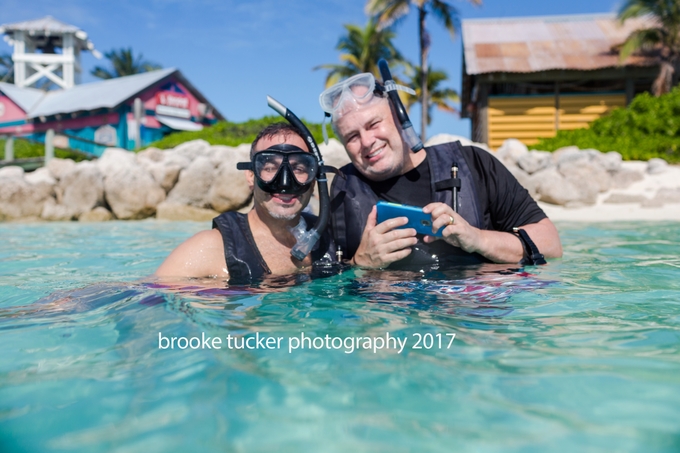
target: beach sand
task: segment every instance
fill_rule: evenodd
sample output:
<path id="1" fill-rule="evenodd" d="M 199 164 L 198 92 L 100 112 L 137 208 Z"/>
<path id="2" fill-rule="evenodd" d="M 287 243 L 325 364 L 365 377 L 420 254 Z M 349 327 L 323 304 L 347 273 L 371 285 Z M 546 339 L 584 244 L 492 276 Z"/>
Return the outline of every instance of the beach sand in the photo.
<path id="1" fill-rule="evenodd" d="M 666 203 L 660 206 L 643 206 L 640 202 L 630 203 L 608 203 L 604 202 L 612 193 L 630 195 L 641 195 L 650 200 L 654 197 L 659 189 L 666 188 L 680 190 L 680 165 L 670 165 L 661 173 L 651 175 L 646 173 L 647 163 L 639 161 L 628 161 L 622 163 L 622 167 L 643 172 L 644 176 L 643 180 L 636 182 L 626 189 L 616 189 L 600 194 L 595 205 L 579 207 L 565 207 L 539 202 L 540 206 L 552 221 L 599 222 L 626 221 L 680 221 L 680 203 Z"/>

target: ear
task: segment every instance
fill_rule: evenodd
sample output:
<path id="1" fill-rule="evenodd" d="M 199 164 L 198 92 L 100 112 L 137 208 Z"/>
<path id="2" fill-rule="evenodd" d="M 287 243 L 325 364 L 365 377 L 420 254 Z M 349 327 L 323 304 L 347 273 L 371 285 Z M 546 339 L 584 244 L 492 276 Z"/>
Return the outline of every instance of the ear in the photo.
<path id="1" fill-rule="evenodd" d="M 246 181 L 247 181 L 249 188 L 250 191 L 253 191 L 255 182 L 255 177 L 253 172 L 249 170 L 245 170 Z"/>

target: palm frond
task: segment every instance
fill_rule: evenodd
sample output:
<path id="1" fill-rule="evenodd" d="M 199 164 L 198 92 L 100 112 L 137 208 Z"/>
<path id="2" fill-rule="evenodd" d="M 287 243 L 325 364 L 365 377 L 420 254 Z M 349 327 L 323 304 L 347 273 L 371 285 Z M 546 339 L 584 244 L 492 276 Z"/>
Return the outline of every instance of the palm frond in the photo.
<path id="1" fill-rule="evenodd" d="M 376 19 L 380 31 L 388 28 L 407 15 L 410 9 L 411 4 L 411 0 L 368 0 L 365 9 L 367 15 Z"/>
<path id="2" fill-rule="evenodd" d="M 431 10 L 435 17 L 436 16 L 454 38 L 456 30 L 459 28 L 458 12 L 455 7 L 441 0 L 431 0 L 430 3 Z"/>
<path id="3" fill-rule="evenodd" d="M 660 30 L 655 28 L 643 29 L 632 32 L 620 47 L 619 54 L 620 62 L 624 61 L 635 52 L 640 51 L 648 51 L 652 49 L 656 46 L 661 43 Z"/>

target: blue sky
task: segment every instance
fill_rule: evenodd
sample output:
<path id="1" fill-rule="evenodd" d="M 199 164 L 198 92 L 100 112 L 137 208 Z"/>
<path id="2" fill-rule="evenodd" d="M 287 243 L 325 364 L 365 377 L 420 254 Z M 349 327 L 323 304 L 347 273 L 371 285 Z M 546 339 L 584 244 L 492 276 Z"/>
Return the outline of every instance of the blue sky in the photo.
<path id="1" fill-rule="evenodd" d="M 193 0 L 118 0 L 114 2 L 75 0 L 0 0 L 0 23 L 11 23 L 50 15 L 64 22 L 75 25 L 86 31 L 98 50 L 104 52 L 115 48 L 128 47 L 165 67 L 177 67 L 229 120 L 240 121 L 273 113 L 266 105 L 266 95 L 271 95 L 304 119 L 321 122 L 322 116 L 317 97 L 324 87 L 325 71 L 312 69 L 323 63 L 339 63 L 339 54 L 335 47 L 344 30 L 343 24 L 365 24 L 364 0 Z M 461 19 L 617 12 L 621 2 L 614 0 L 575 0 L 556 2 L 529 0 L 485 0 L 481 7 L 457 0 L 450 0 L 459 11 Z M 462 46 L 459 34 L 453 40 L 443 27 L 430 17 L 428 23 L 432 38 L 430 65 L 448 72 L 450 88 L 461 91 Z M 415 13 L 397 25 L 396 46 L 413 62 L 418 62 L 418 40 Z M 436 112 L 427 134 L 450 133 L 470 137 L 469 122 L 444 112 Z M 97 80 L 88 74 L 94 66 L 106 64 L 106 60 L 97 60 L 88 53 L 83 56 L 83 82 Z M 0 52 L 11 52 L 11 47 L 0 41 Z M 416 106 L 410 113 L 414 120 L 420 117 Z"/>

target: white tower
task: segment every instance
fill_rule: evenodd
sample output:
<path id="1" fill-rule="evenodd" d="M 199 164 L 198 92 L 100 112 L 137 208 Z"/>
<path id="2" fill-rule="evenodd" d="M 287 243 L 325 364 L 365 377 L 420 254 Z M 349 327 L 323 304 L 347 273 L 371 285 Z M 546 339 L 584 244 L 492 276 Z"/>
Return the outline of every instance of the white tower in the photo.
<path id="1" fill-rule="evenodd" d="M 80 59 L 81 51 L 91 51 L 96 58 L 101 58 L 99 52 L 94 49 L 94 45 L 87 38 L 87 33 L 74 26 L 63 23 L 49 16 L 39 19 L 0 26 L 0 32 L 5 34 L 4 38 L 14 49 L 12 57 L 14 64 L 14 83 L 19 87 L 30 87 L 44 77 L 64 89 L 70 88 L 79 83 L 81 70 Z M 56 49 L 62 49 L 59 54 Z"/>

